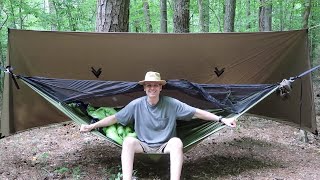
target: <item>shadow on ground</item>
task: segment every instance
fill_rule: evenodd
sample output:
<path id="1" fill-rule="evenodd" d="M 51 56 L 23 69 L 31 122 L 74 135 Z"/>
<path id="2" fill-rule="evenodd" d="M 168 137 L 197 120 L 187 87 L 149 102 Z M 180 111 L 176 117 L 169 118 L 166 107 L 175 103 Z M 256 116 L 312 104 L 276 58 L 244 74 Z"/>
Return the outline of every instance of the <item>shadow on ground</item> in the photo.
<path id="1" fill-rule="evenodd" d="M 269 169 L 283 167 L 285 163 L 280 160 L 277 157 L 285 148 L 278 144 L 257 140 L 250 138 L 239 138 L 229 141 L 215 142 L 211 140 L 199 144 L 185 154 L 185 162 L 183 168 L 183 179 L 213 179 L 221 177 L 236 176 L 247 171 Z M 38 174 L 32 174 L 42 179 L 62 179 L 66 177 L 80 177 L 85 179 L 88 177 L 103 177 L 106 179 L 113 177 L 114 179 L 121 174 L 121 148 L 99 141 L 99 143 L 95 142 L 89 142 L 78 148 L 71 148 L 66 151 L 61 152 L 58 148 L 56 152 L 44 153 L 40 153 L 38 156 L 34 155 L 35 159 L 28 156 L 16 156 L 14 160 L 11 160 L 11 168 L 28 170 L 37 169 Z M 163 155 L 156 161 L 152 160 L 146 155 L 137 155 L 135 161 L 134 167 L 136 175 L 139 179 L 169 179 L 170 175 L 169 155 Z M 4 172 L 9 171 L 10 167 L 9 169 L 3 169 Z M 13 177 L 20 177 L 18 173 Z M 11 172 L 10 177 L 15 175 Z"/>
<path id="2" fill-rule="evenodd" d="M 268 148 L 282 148 L 263 141 L 256 140 L 249 138 L 245 138 L 217 144 L 210 150 L 205 149 L 200 156 L 196 154 L 188 153 L 189 158 L 185 161 L 183 168 L 183 179 L 208 179 L 226 176 L 236 176 L 246 171 L 258 169 L 275 168 L 282 167 L 281 162 L 274 161 L 272 157 L 267 158 L 260 155 L 259 150 L 263 150 L 267 151 Z M 169 155 L 157 161 L 150 161 L 145 158 L 137 159 L 135 162 L 135 168 L 137 171 L 137 177 L 144 179 L 169 179 Z M 235 148 L 243 152 L 242 154 L 232 154 Z M 196 152 L 201 151 L 201 147 L 197 147 Z"/>

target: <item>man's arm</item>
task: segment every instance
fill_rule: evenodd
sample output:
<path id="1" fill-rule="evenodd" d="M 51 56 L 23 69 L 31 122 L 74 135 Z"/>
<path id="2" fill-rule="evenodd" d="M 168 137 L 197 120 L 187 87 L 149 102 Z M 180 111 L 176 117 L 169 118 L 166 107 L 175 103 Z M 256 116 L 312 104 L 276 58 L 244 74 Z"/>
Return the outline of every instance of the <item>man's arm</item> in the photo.
<path id="1" fill-rule="evenodd" d="M 116 117 L 114 116 L 116 115 L 113 115 L 106 117 L 103 119 L 93 124 L 87 125 L 81 125 L 80 130 L 82 132 L 88 132 L 96 128 L 109 126 L 115 124 L 117 121 Z"/>
<path id="2" fill-rule="evenodd" d="M 196 111 L 194 115 L 194 117 L 205 120 L 214 121 L 212 120 L 219 121 L 220 116 L 218 116 L 214 114 L 204 110 L 198 109 L 196 109 Z M 227 125 L 228 126 L 232 127 L 236 127 L 236 118 L 223 118 L 222 117 L 221 122 Z"/>

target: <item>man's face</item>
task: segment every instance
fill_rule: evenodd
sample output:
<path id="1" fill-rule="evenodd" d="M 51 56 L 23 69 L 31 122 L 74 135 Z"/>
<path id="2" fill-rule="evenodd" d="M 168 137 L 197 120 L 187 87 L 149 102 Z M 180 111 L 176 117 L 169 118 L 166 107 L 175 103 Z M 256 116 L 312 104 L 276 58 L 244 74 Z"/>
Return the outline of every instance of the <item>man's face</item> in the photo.
<path id="1" fill-rule="evenodd" d="M 162 89 L 162 85 L 158 83 L 154 82 L 155 83 L 151 82 L 146 82 L 148 83 L 145 83 L 144 87 L 144 91 L 145 91 L 148 97 L 155 97 L 159 96 L 160 93 Z"/>

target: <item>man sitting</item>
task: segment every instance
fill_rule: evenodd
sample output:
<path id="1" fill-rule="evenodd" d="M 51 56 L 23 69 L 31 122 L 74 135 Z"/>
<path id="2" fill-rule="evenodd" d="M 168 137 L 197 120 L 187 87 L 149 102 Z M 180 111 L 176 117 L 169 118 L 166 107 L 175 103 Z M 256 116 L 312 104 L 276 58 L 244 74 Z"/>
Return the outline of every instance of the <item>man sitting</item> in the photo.
<path id="1" fill-rule="evenodd" d="M 219 121 L 231 127 L 236 127 L 236 118 L 224 118 L 211 113 L 188 105 L 176 99 L 169 97 L 160 95 L 162 88 L 162 86 L 166 84 L 166 80 L 161 80 L 160 74 L 156 72 L 147 72 L 144 80 L 138 82 L 143 85 L 146 96 L 138 98 L 132 101 L 115 115 L 109 116 L 93 124 L 87 125 L 82 125 L 80 129 L 81 132 L 88 132 L 96 128 L 109 126 L 116 123 L 119 123 L 125 126 L 128 124 L 134 124 L 134 128 L 137 135 L 137 139 L 133 137 L 126 137 L 123 141 L 121 159 L 122 163 L 123 179 L 126 180 L 131 180 L 133 171 L 134 153 L 170 153 L 170 176 L 172 180 L 176 180 L 180 179 L 183 160 L 183 143 L 176 135 L 176 120 L 189 120 L 194 117 L 200 119 L 212 121 Z"/>

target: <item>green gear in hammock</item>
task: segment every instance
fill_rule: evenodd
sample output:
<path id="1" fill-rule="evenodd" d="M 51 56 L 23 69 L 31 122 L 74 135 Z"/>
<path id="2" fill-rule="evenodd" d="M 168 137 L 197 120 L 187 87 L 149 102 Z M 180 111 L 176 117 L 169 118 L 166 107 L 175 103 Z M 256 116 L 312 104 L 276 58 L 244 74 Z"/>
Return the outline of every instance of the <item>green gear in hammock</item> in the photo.
<path id="1" fill-rule="evenodd" d="M 118 133 L 116 125 L 110 125 L 112 126 L 104 127 L 103 130 L 104 132 L 107 137 L 113 140 L 119 144 L 122 145 L 123 141 L 123 139 Z"/>
<path id="2" fill-rule="evenodd" d="M 113 108 L 105 107 L 99 107 L 98 109 L 94 109 L 94 107 L 88 105 L 87 111 L 89 115 L 100 120 L 108 116 L 116 114 L 117 111 Z"/>
<path id="3" fill-rule="evenodd" d="M 125 135 L 124 127 L 123 126 L 119 124 L 117 127 L 117 132 L 120 137 L 125 137 L 126 133 Z"/>

